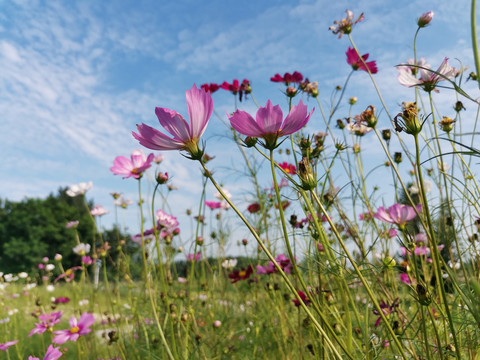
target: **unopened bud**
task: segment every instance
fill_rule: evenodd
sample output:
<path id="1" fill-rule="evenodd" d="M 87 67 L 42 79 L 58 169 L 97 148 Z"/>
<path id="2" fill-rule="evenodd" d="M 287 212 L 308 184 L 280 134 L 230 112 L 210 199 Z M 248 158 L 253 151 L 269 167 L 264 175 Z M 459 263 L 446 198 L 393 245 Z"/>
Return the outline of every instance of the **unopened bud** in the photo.
<path id="1" fill-rule="evenodd" d="M 420 28 L 424 27 L 429 24 L 432 20 L 434 15 L 434 12 L 433 11 L 429 11 L 421 15 L 422 16 L 418 19 L 417 23 Z"/>
<path id="2" fill-rule="evenodd" d="M 308 160 L 305 156 L 298 164 L 298 166 L 297 173 L 300 179 L 302 184 L 302 188 L 305 190 L 311 190 L 315 188 L 317 184 L 317 182 L 310 165 Z"/>
<path id="3" fill-rule="evenodd" d="M 382 137 L 384 141 L 389 141 L 391 138 L 391 133 L 390 129 L 386 129 L 382 130 Z"/>
<path id="4" fill-rule="evenodd" d="M 167 183 L 167 182 L 169 178 L 168 173 L 160 173 L 162 172 L 158 173 L 156 177 L 157 183 L 161 185 Z"/>
<path id="5" fill-rule="evenodd" d="M 257 142 L 257 138 L 255 137 L 253 137 L 247 136 L 244 140 L 245 145 L 250 148 L 251 147 L 255 146 Z"/>

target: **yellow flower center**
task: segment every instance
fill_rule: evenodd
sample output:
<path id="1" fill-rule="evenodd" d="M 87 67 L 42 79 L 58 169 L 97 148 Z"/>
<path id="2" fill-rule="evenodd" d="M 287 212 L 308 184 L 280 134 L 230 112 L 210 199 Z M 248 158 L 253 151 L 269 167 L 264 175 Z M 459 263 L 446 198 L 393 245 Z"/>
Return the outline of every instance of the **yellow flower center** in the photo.
<path id="1" fill-rule="evenodd" d="M 243 277 L 242 278 L 246 276 L 246 272 L 247 271 L 243 270 L 239 272 L 239 277 Z"/>
<path id="2" fill-rule="evenodd" d="M 70 330 L 70 333 L 75 334 L 73 333 L 78 333 L 80 329 L 79 328 L 78 326 L 74 326 L 76 327 L 72 327 Z"/>

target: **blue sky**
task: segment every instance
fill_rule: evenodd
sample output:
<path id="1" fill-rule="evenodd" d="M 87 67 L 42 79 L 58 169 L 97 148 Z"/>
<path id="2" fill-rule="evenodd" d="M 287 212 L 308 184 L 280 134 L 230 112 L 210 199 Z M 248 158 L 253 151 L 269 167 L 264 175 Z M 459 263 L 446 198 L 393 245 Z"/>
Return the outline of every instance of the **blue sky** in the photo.
<path id="1" fill-rule="evenodd" d="M 139 146 L 130 134 L 138 122 L 159 127 L 153 110 L 157 106 L 171 108 L 187 116 L 184 92 L 194 84 L 250 79 L 256 100 L 263 106 L 268 98 L 286 108 L 281 86 L 268 81 L 275 73 L 299 71 L 319 83 L 321 101 L 327 106 L 333 87 L 343 84 L 350 70 L 345 61 L 348 38 L 339 39 L 327 30 L 334 20 L 344 18 L 346 9 L 365 13 L 366 20 L 355 27 L 353 36 L 361 52 L 370 54 L 370 59 L 378 61 L 379 73 L 374 76 L 392 112 L 398 112 L 400 102 L 412 99 L 413 91 L 397 84 L 395 65 L 412 56 L 416 19 L 425 11 L 434 10 L 435 16 L 432 25 L 420 32 L 418 51 L 435 69 L 446 55 L 456 66 L 455 57 L 473 69 L 469 28 L 469 1 L 439 1 L 428 0 L 403 2 L 379 0 L 357 1 L 196 1 L 68 1 L 0 0 L 0 152 L 3 156 L 0 165 L 0 197 L 16 201 L 26 197 L 43 197 L 63 186 L 91 180 L 95 184 L 88 196 L 112 212 L 101 221 L 108 226 L 113 220 L 112 192 L 121 192 L 131 199 L 136 200 L 137 182 L 112 175 L 109 169 L 117 155 L 128 155 Z M 176 216 L 197 205 L 202 183 L 198 166 L 174 152 L 164 152 L 165 161 L 159 169 L 168 172 L 179 189 L 169 195 Z M 218 157 L 212 164 L 221 180 L 238 201 L 245 201 L 238 177 L 225 170 L 238 159 L 238 150 L 224 135 L 229 132 L 218 119 L 213 118 L 205 134 L 208 153 Z M 358 113 L 370 104 L 380 106 L 367 74 L 356 72 L 345 95 L 359 97 Z M 221 115 L 233 110 L 233 95 L 220 90 L 213 95 L 216 112 Z M 132 233 L 138 223 L 137 212 L 133 209 L 124 215 Z M 312 131 L 325 130 L 317 110 L 309 125 Z M 255 104 L 250 100 L 239 104 L 243 110 L 255 112 Z M 382 116 L 378 127 L 390 127 L 387 118 Z M 340 109 L 340 115 L 347 110 L 346 102 Z M 310 107 L 317 104 L 311 100 L 305 99 Z M 366 151 L 376 152 L 366 144 Z M 212 199 L 212 189 L 206 197 Z M 143 187 L 151 191 L 152 185 Z"/>

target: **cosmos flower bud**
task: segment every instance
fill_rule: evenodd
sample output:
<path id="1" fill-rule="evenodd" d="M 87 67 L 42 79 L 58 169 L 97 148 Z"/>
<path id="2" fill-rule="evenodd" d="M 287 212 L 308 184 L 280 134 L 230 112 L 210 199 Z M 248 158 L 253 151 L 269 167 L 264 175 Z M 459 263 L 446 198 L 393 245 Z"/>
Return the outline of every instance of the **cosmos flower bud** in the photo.
<path id="1" fill-rule="evenodd" d="M 251 147 L 255 146 L 257 142 L 257 138 L 255 137 L 253 137 L 247 136 L 244 140 L 245 145 L 250 148 Z"/>
<path id="2" fill-rule="evenodd" d="M 417 22 L 417 23 L 420 28 L 422 28 L 426 26 L 432 21 L 434 14 L 433 10 L 428 12 L 425 12 L 425 13 L 421 15 Z"/>
<path id="3" fill-rule="evenodd" d="M 391 139 L 391 133 L 390 129 L 386 129 L 382 130 L 382 136 L 383 140 L 388 141 Z"/>
<path id="4" fill-rule="evenodd" d="M 394 162 L 398 164 L 402 162 L 402 153 L 400 152 L 395 152 L 394 155 Z"/>
<path id="5" fill-rule="evenodd" d="M 161 185 L 167 183 L 167 182 L 169 178 L 168 173 L 164 173 L 160 172 L 161 173 L 158 173 L 156 177 L 157 183 Z"/>
<path id="6" fill-rule="evenodd" d="M 453 124 L 457 121 L 446 116 L 445 115 L 439 123 L 440 126 L 442 130 L 448 133 L 452 130 L 453 130 Z"/>
<path id="7" fill-rule="evenodd" d="M 311 190 L 315 188 L 317 183 L 316 179 L 314 175 L 308 160 L 305 156 L 299 163 L 298 166 L 297 173 L 300 179 L 302 184 L 302 188 L 305 190 Z"/>

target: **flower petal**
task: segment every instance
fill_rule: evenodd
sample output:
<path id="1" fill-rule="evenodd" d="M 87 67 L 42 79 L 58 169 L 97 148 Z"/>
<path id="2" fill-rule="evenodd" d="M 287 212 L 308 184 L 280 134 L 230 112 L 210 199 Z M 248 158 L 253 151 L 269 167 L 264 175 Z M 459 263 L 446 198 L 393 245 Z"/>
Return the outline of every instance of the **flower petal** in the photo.
<path id="1" fill-rule="evenodd" d="M 180 140 L 184 143 L 191 139 L 190 130 L 190 126 L 186 120 L 179 114 L 176 111 L 164 108 L 155 107 L 155 113 L 160 123 L 176 140 Z"/>
<path id="2" fill-rule="evenodd" d="M 231 126 L 238 132 L 244 135 L 254 137 L 262 137 L 263 133 L 263 129 L 261 129 L 251 115 L 244 111 L 238 110 L 229 118 Z"/>
<path id="3" fill-rule="evenodd" d="M 256 119 L 258 126 L 262 129 L 264 134 L 275 134 L 281 127 L 283 118 L 283 114 L 281 109 L 279 105 L 273 106 L 269 99 L 265 107 L 260 107 L 256 114 Z"/>
<path id="4" fill-rule="evenodd" d="M 312 109 L 310 113 L 307 117 L 307 107 L 301 100 L 297 106 L 293 105 L 289 113 L 285 119 L 283 123 L 281 131 L 280 136 L 288 135 L 293 133 L 299 130 L 305 126 L 308 122 L 310 117 L 315 109 Z"/>
<path id="5" fill-rule="evenodd" d="M 169 137 L 157 130 L 145 124 L 137 125 L 139 134 L 131 132 L 135 139 L 139 141 L 141 145 L 153 150 L 182 150 L 184 145 L 182 141 L 175 139 Z"/>
<path id="6" fill-rule="evenodd" d="M 202 89 L 197 89 L 195 84 L 191 89 L 186 91 L 186 98 L 189 117 L 190 123 L 190 138 L 194 138 L 199 139 L 205 130 L 213 110 L 213 101 L 211 95 Z"/>

